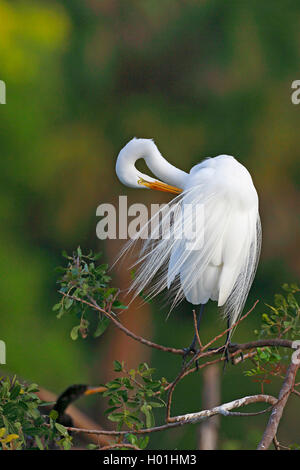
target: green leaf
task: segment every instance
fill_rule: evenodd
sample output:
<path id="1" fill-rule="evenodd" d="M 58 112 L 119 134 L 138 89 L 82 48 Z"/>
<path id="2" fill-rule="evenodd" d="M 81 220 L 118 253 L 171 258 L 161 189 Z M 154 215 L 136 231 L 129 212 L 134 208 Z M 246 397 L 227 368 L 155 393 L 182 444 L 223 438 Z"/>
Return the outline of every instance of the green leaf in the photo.
<path id="1" fill-rule="evenodd" d="M 109 414 L 116 410 L 117 409 L 121 408 L 119 407 L 121 406 L 115 406 L 111 407 L 104 411 L 104 414 Z"/>
<path id="2" fill-rule="evenodd" d="M 155 371 L 155 369 L 154 368 L 150 368 L 146 370 L 145 370 L 140 374 L 144 377 L 146 377 L 152 375 Z"/>
<path id="3" fill-rule="evenodd" d="M 128 394 L 126 390 L 118 390 L 117 393 L 117 395 L 121 397 L 125 403 L 126 401 L 127 403 L 128 398 Z"/>
<path id="4" fill-rule="evenodd" d="M 77 340 L 78 338 L 79 331 L 81 327 L 81 325 L 76 325 L 78 326 L 74 326 L 71 331 L 70 335 L 72 340 Z"/>
<path id="5" fill-rule="evenodd" d="M 117 360 L 115 360 L 113 364 L 114 364 L 114 371 L 119 372 L 121 372 L 123 369 L 123 365 Z"/>
<path id="6" fill-rule="evenodd" d="M 110 389 L 116 390 L 122 387 L 120 380 L 117 380 L 117 379 L 113 381 L 107 383 L 106 386 Z"/>
<path id="7" fill-rule="evenodd" d="M 49 414 L 49 416 L 54 422 L 58 417 L 59 415 L 57 411 L 55 410 L 51 410 Z"/>
<path id="8" fill-rule="evenodd" d="M 110 322 L 110 319 L 104 316 L 100 320 L 98 324 L 97 328 L 94 334 L 94 337 L 100 337 L 106 330 Z"/>
<path id="9" fill-rule="evenodd" d="M 115 295 L 117 293 L 118 289 L 114 288 L 109 288 L 109 290 L 108 288 L 104 294 L 104 296 L 106 299 L 111 296 Z"/>
<path id="10" fill-rule="evenodd" d="M 146 427 L 149 428 L 153 427 L 155 423 L 151 405 L 144 403 L 142 407 L 141 408 L 141 412 L 145 414 L 146 420 Z"/>
<path id="11" fill-rule="evenodd" d="M 37 384 L 33 383 L 28 386 L 26 391 L 29 392 L 35 392 L 39 391 L 39 386 Z"/>
<path id="12" fill-rule="evenodd" d="M 95 444 L 93 444 L 91 443 L 87 445 L 87 449 L 90 450 L 94 450 L 98 449 L 99 446 Z"/>
<path id="13" fill-rule="evenodd" d="M 61 306 L 61 308 L 59 312 L 56 316 L 57 319 L 59 319 L 63 316 L 64 312 L 65 314 L 63 306 Z"/>
<path id="14" fill-rule="evenodd" d="M 130 390 L 134 389 L 134 388 L 129 379 L 130 378 L 124 377 L 123 380 L 123 384 L 126 388 Z"/>
<path id="15" fill-rule="evenodd" d="M 117 300 L 115 300 L 112 305 L 113 308 L 120 309 L 128 309 L 128 306 L 124 305 L 124 304 Z"/>
<path id="16" fill-rule="evenodd" d="M 287 304 L 286 300 L 283 295 L 279 294 L 275 294 L 275 305 L 276 307 L 280 307 L 286 310 Z"/>
<path id="17" fill-rule="evenodd" d="M 65 310 L 71 309 L 70 308 L 73 304 L 73 299 L 69 298 L 66 298 L 64 302 L 64 306 Z"/>
<path id="18" fill-rule="evenodd" d="M 108 414 L 108 419 L 113 422 L 119 422 L 123 420 L 124 414 L 122 413 L 113 413 L 109 415 Z"/>
<path id="19" fill-rule="evenodd" d="M 35 436 L 35 441 L 37 445 L 40 450 L 44 450 L 44 447 L 41 440 L 38 436 Z"/>
<path id="20" fill-rule="evenodd" d="M 21 387 L 18 383 L 17 386 L 16 384 L 10 393 L 10 398 L 13 400 L 15 400 L 19 394 L 21 390 Z"/>
<path id="21" fill-rule="evenodd" d="M 289 293 L 287 298 L 288 300 L 289 305 L 294 309 L 298 309 L 299 307 L 294 295 L 291 293 Z"/>
<path id="22" fill-rule="evenodd" d="M 146 437 L 142 437 L 138 439 L 138 445 L 140 449 L 144 450 L 147 446 L 149 442 L 149 436 L 144 436 Z"/>
<path id="23" fill-rule="evenodd" d="M 92 259 L 95 261 L 99 259 L 102 255 L 102 252 L 98 252 L 96 255 L 95 253 Z"/>
<path id="24" fill-rule="evenodd" d="M 64 436 L 69 436 L 68 433 L 67 429 L 62 425 L 59 423 L 55 423 L 55 426 L 56 428 L 59 432 L 61 434 Z"/>
<path id="25" fill-rule="evenodd" d="M 126 419 L 130 422 L 138 426 L 138 427 L 142 427 L 143 426 L 143 422 L 136 416 L 132 414 L 130 414 L 126 416 Z"/>
<path id="26" fill-rule="evenodd" d="M 150 401 L 148 402 L 153 408 L 157 408 L 164 407 L 165 405 L 165 404 L 161 402 L 155 402 Z"/>
<path id="27" fill-rule="evenodd" d="M 130 443 L 133 445 L 138 446 L 138 440 L 137 436 L 136 436 L 133 434 L 126 434 L 126 436 L 125 436 L 129 442 Z"/>

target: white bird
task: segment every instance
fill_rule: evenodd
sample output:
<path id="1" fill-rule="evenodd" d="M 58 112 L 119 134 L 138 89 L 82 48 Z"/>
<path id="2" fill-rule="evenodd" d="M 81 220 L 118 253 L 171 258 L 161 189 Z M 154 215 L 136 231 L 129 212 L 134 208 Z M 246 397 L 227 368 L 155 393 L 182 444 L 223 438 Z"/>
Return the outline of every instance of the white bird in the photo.
<path id="1" fill-rule="evenodd" d="M 201 304 L 198 325 L 203 311 L 203 307 L 210 299 L 217 302 L 228 322 L 229 328 L 237 321 L 242 311 L 254 278 L 260 252 L 261 240 L 261 228 L 258 207 L 258 196 L 250 175 L 246 168 L 230 155 L 222 155 L 212 158 L 207 158 L 195 166 L 187 173 L 168 163 L 162 156 L 153 140 L 133 138 L 119 153 L 116 164 L 116 172 L 119 179 L 124 185 L 134 188 L 143 188 L 167 191 L 177 196 L 139 232 L 146 232 L 151 224 L 152 237 L 144 242 L 138 262 L 140 266 L 131 288 L 138 294 L 150 285 L 149 296 L 155 296 L 167 287 L 174 298 L 173 306 L 184 299 L 196 306 Z M 159 180 L 146 175 L 137 170 L 135 163 L 140 158 L 144 159 L 148 167 Z M 171 228 L 167 236 L 157 237 L 171 223 Z M 189 349 L 194 350 L 195 340 Z M 230 332 L 226 340 L 228 345 L 230 338 Z M 134 241 L 125 247 L 126 251 Z"/>

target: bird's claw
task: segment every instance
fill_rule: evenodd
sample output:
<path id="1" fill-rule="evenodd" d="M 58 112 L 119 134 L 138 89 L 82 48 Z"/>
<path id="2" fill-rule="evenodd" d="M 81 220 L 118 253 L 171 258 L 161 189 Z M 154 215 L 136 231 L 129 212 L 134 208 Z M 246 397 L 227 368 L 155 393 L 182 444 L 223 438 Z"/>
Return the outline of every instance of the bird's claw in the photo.
<path id="1" fill-rule="evenodd" d="M 186 363 L 187 358 L 191 352 L 195 355 L 198 354 L 199 350 L 200 349 L 195 349 L 194 345 L 192 345 L 186 348 L 183 348 L 184 353 L 182 357 L 183 358 L 182 365 L 184 367 Z M 197 371 L 199 366 L 198 364 L 198 360 L 196 360 L 196 369 Z"/>
<path id="2" fill-rule="evenodd" d="M 231 361 L 231 362 L 234 366 L 234 362 L 233 358 L 230 353 L 235 351 L 236 345 L 235 343 L 226 343 L 224 346 L 224 358 L 225 356 L 224 363 L 223 372 L 225 372 L 226 365 Z"/>

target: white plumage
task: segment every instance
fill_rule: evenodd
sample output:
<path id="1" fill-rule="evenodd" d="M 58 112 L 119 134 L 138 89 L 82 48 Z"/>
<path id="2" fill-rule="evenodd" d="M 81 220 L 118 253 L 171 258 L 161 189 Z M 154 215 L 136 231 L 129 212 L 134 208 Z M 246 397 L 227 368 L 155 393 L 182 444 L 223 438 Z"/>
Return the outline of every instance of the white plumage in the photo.
<path id="1" fill-rule="evenodd" d="M 119 178 L 125 185 L 133 187 L 159 189 L 179 194 L 160 212 L 156 214 L 141 230 L 141 234 L 151 226 L 154 239 L 171 224 L 170 234 L 157 240 L 149 239 L 144 242 L 138 262 L 139 269 L 131 287 L 137 294 L 149 287 L 149 296 L 155 296 L 167 287 L 173 297 L 173 306 L 185 298 L 194 305 L 205 304 L 210 299 L 217 302 L 232 324 L 237 320 L 242 310 L 254 277 L 260 252 L 261 236 L 260 221 L 258 209 L 258 197 L 250 175 L 246 168 L 232 156 L 224 155 L 206 159 L 192 168 L 189 174 L 184 172 L 169 164 L 161 155 L 153 141 L 148 139 L 132 139 L 121 151 L 117 160 L 116 171 Z M 149 168 L 162 182 L 141 173 L 135 168 L 135 161 L 140 158 L 144 158 Z M 125 247 L 125 252 L 133 244 L 134 240 Z M 173 185 L 182 189 L 182 193 L 176 188 L 168 185 Z"/>

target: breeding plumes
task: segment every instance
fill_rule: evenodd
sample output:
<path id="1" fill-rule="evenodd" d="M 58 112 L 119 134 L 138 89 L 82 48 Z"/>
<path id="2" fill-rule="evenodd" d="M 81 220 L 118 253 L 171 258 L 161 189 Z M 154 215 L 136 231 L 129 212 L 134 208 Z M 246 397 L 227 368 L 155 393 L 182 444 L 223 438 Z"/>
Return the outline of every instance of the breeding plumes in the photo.
<path id="1" fill-rule="evenodd" d="M 255 273 L 260 252 L 261 232 L 257 193 L 248 170 L 232 156 L 222 155 L 212 158 L 207 158 L 195 166 L 187 173 L 173 166 L 165 160 L 152 140 L 133 138 L 119 153 L 116 165 L 116 172 L 120 181 L 127 186 L 134 188 L 155 189 L 172 193 L 176 196 L 141 229 L 139 235 L 147 234 L 151 226 L 151 238 L 146 239 L 141 250 L 138 262 L 139 267 L 131 287 L 136 294 L 147 289 L 151 298 L 167 288 L 172 298 L 172 307 L 185 298 L 194 306 L 201 305 L 199 320 L 203 310 L 203 306 L 210 299 L 217 302 L 230 326 L 237 321 L 246 301 Z M 159 180 L 146 175 L 136 169 L 135 164 L 140 157 L 144 159 L 148 167 Z M 131 240 L 125 248 L 125 252 L 131 247 L 135 240 Z"/>

